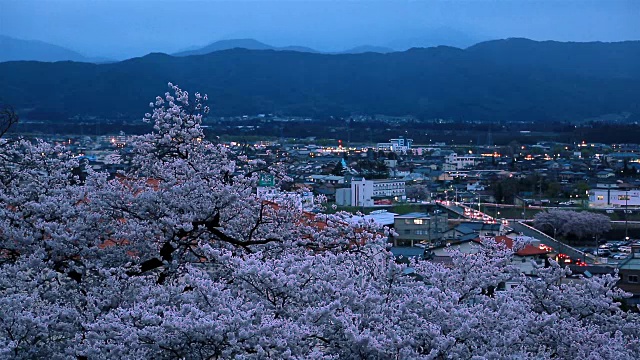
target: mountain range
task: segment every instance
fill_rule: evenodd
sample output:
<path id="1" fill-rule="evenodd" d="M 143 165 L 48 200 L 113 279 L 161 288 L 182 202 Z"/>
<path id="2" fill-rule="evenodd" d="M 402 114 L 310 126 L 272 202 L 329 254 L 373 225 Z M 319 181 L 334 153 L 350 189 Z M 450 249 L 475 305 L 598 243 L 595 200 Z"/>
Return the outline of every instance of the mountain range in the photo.
<path id="1" fill-rule="evenodd" d="M 62 61 L 94 62 L 98 63 L 111 61 L 109 59 L 103 58 L 88 57 L 64 47 L 36 40 L 26 40 L 18 39 L 6 36 L 0 35 L 0 62 L 27 60 L 51 62 Z"/>
<path id="2" fill-rule="evenodd" d="M 293 51 L 309 53 L 345 54 L 356 54 L 369 52 L 380 53 L 388 53 L 396 51 L 389 47 L 366 45 L 357 46 L 349 49 L 337 52 L 323 52 L 304 46 L 293 46 L 277 47 L 269 45 L 253 39 L 234 39 L 232 40 L 221 40 L 202 47 L 179 52 L 172 54 L 174 56 L 181 56 L 204 55 L 212 52 L 233 49 L 237 48 L 251 50 Z"/>
<path id="3" fill-rule="evenodd" d="M 85 56 L 77 52 L 64 47 L 36 40 L 24 40 L 0 35 L 0 62 L 27 60 L 48 62 L 63 61 L 91 62 L 96 63 L 114 62 L 111 59 Z M 284 46 L 280 47 L 269 45 L 254 39 L 230 39 L 217 41 L 204 46 L 193 46 L 187 49 L 171 54 L 175 56 L 183 56 L 202 55 L 217 51 L 239 48 L 251 50 L 263 50 L 292 51 L 314 53 L 347 54 L 362 53 L 366 52 L 387 53 L 397 51 L 390 47 L 367 45 L 357 46 L 346 50 L 334 52 L 324 52 L 303 46 Z M 420 40 L 397 42 L 401 49 L 405 50 L 407 43 L 421 44 Z M 430 40 L 424 39 L 424 44 L 431 44 Z"/>
<path id="4" fill-rule="evenodd" d="M 362 114 L 413 115 L 424 119 L 441 118 L 496 121 L 567 121 L 623 112 L 640 121 L 640 41 L 612 43 L 583 43 L 541 42 L 524 39 L 507 39 L 480 43 L 466 49 L 442 46 L 388 53 L 330 54 L 269 49 L 253 50 L 234 48 L 197 55 L 180 56 L 155 53 L 146 56 L 108 64 L 69 62 L 50 63 L 21 61 L 0 63 L 0 101 L 14 105 L 25 118 L 55 120 L 80 115 L 90 115 L 128 119 L 141 118 L 148 109 L 144 105 L 166 91 L 166 84 L 171 81 L 192 92 L 198 91 L 209 95 L 212 112 L 218 115 L 234 115 L 268 113 L 311 116 Z"/>

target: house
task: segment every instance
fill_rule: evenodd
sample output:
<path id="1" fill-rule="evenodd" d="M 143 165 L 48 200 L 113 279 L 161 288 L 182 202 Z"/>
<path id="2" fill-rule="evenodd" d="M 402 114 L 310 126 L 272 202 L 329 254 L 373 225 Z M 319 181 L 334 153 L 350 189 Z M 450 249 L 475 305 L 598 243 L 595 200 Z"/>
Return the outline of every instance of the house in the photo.
<path id="1" fill-rule="evenodd" d="M 640 245 L 633 245 L 631 251 L 631 255 L 619 263 L 618 267 L 620 279 L 618 283 L 618 287 L 627 292 L 631 293 L 632 297 L 625 300 L 626 304 L 631 306 L 640 305 Z"/>
<path id="2" fill-rule="evenodd" d="M 424 259 L 425 249 L 420 247 L 394 247 L 396 246 L 390 248 L 391 253 L 393 254 L 397 262 L 404 263 L 409 263 L 410 259 L 416 259 L 420 260 Z"/>
<path id="3" fill-rule="evenodd" d="M 397 236 L 393 237 L 394 246 L 413 246 L 418 243 L 429 243 L 431 244 L 442 242 L 442 232 L 448 228 L 447 222 L 448 218 L 445 213 L 435 213 L 431 214 L 416 212 L 394 217 L 394 226 Z"/>
<path id="4" fill-rule="evenodd" d="M 306 177 L 306 180 L 312 183 L 316 183 L 337 184 L 344 184 L 345 180 L 344 176 L 326 175 L 311 175 Z"/>
<path id="5" fill-rule="evenodd" d="M 492 237 L 488 236 L 486 237 L 476 237 L 448 244 L 449 245 L 430 248 L 425 255 L 426 259 L 434 258 L 444 263 L 448 262 L 445 257 L 451 257 L 451 250 L 454 249 L 466 254 L 474 254 L 478 252 L 480 247 L 486 244 L 490 241 L 503 246 L 507 249 L 514 250 L 513 257 L 510 264 L 518 267 L 523 274 L 531 275 L 535 273 L 535 268 L 534 263 L 539 266 L 544 266 L 548 255 L 552 249 L 540 244 L 537 240 L 530 238 L 524 239 L 514 238 L 506 236 L 498 236 Z M 528 241 L 524 246 L 518 249 L 514 249 L 514 245 L 518 243 L 518 240 Z"/>
<path id="6" fill-rule="evenodd" d="M 463 222 L 455 227 L 444 232 L 443 236 L 445 240 L 459 240 L 472 236 L 472 238 L 492 236 L 495 236 L 504 234 L 504 225 L 500 223 L 470 222 Z"/>
<path id="7" fill-rule="evenodd" d="M 446 157 L 446 161 L 447 167 L 452 168 L 448 170 L 459 170 L 467 168 L 472 168 L 479 164 L 483 161 L 482 157 L 474 155 L 460 155 L 453 153 Z"/>
<path id="8" fill-rule="evenodd" d="M 596 177 L 599 179 L 606 179 L 615 177 L 615 173 L 611 170 L 601 170 L 603 171 L 599 171 L 596 173 Z"/>

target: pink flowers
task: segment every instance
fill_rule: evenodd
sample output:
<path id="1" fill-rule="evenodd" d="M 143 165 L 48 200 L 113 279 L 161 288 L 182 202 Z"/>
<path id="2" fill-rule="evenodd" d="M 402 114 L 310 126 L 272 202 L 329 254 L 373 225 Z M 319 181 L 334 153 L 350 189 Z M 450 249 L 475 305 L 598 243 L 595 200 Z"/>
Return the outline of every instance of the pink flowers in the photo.
<path id="1" fill-rule="evenodd" d="M 536 276 L 523 276 L 511 264 L 512 251 L 491 243 L 472 255 L 451 251 L 453 267 L 427 261 L 412 261 L 408 266 L 396 263 L 385 243 L 389 229 L 377 229 L 374 223 L 346 221 L 351 214 L 315 215 L 302 212 L 292 203 L 273 204 L 260 200 L 255 193 L 259 172 L 270 173 L 277 180 L 287 178 L 281 169 L 237 155 L 222 145 L 208 142 L 201 125 L 207 97 L 196 92 L 190 104 L 188 93 L 169 83 L 172 92 L 150 104 L 154 111 L 144 117 L 154 122 L 154 132 L 136 138 L 129 148 L 109 156 L 109 161 L 128 164 L 117 180 L 86 167 L 86 179 L 69 176 L 81 165 L 62 149 L 42 142 L 19 141 L 0 146 L 0 358 L 84 357 L 89 358 L 237 358 L 250 359 L 367 358 L 390 359 L 485 358 L 634 359 L 640 349 L 640 323 L 637 314 L 622 311 L 616 301 L 626 295 L 615 288 L 615 275 L 565 281 L 569 271 L 553 263 L 547 268 L 536 268 Z"/>

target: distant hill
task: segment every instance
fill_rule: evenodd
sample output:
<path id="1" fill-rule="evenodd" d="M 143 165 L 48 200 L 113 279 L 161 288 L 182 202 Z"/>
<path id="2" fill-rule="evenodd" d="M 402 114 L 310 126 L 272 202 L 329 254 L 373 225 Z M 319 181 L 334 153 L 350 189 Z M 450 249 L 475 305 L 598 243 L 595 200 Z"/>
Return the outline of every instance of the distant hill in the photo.
<path id="1" fill-rule="evenodd" d="M 618 78 L 640 78 L 640 41 L 608 42 L 567 42 L 545 41 L 540 42 L 522 38 L 511 38 L 509 39 L 481 42 L 466 49 L 480 59 L 491 61 L 497 64 L 514 68 L 529 67 L 537 69 L 580 74 L 587 77 Z"/>
<path id="2" fill-rule="evenodd" d="M 180 57 L 163 54 L 154 54 L 110 64 L 19 62 L 0 63 L 0 99 L 15 106 L 27 118 L 56 119 L 80 115 L 96 115 L 133 119 L 142 117 L 148 110 L 146 104 L 165 91 L 167 82 L 171 81 L 192 92 L 208 93 L 213 114 L 232 115 L 271 113 L 312 116 L 361 114 L 414 115 L 424 119 L 441 118 L 498 121 L 554 121 L 577 120 L 615 113 L 628 112 L 637 117 L 640 112 L 640 75 L 634 66 L 640 65 L 639 42 L 574 44 L 570 43 L 526 42 L 527 46 L 513 46 L 512 40 L 479 44 L 467 49 L 449 47 L 421 48 L 385 54 L 371 53 L 335 55 L 285 51 L 236 49 L 216 51 L 205 55 Z M 586 49 L 581 56 L 574 56 L 582 47 Z M 612 47 L 617 55 L 608 55 Z"/>
<path id="3" fill-rule="evenodd" d="M 269 50 L 292 51 L 317 53 L 317 51 L 307 47 L 297 46 L 275 47 L 261 42 L 254 39 L 233 39 L 229 40 L 220 40 L 200 48 L 174 53 L 173 56 L 180 56 L 178 57 L 197 55 L 202 55 L 217 51 L 228 50 L 238 48 L 252 50 Z"/>
<path id="4" fill-rule="evenodd" d="M 358 46 L 338 53 L 345 54 L 356 54 L 369 52 L 378 53 L 388 53 L 393 52 L 396 50 L 386 47 L 378 46 L 365 45 L 361 46 Z"/>
<path id="5" fill-rule="evenodd" d="M 89 58 L 69 49 L 59 46 L 40 41 L 32 40 L 23 40 L 1 35 L 0 36 L 0 62 L 25 60 L 49 62 L 61 61 L 96 62 L 108 62 L 108 59 Z"/>
<path id="6" fill-rule="evenodd" d="M 398 38 L 383 45 L 398 51 L 403 51 L 412 48 L 423 48 L 439 46 L 449 46 L 461 48 L 465 48 L 486 39 L 474 37 L 466 33 L 453 29 L 445 27 L 435 28 L 422 31 L 419 31 L 403 38 Z"/>

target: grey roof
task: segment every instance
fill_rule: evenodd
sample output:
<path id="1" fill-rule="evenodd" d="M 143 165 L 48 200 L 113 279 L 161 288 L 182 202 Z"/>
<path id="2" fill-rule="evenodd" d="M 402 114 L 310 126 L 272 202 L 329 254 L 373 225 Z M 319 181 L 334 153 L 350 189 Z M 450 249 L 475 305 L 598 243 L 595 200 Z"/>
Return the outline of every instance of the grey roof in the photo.
<path id="1" fill-rule="evenodd" d="M 499 231 L 501 227 L 501 224 L 489 224 L 482 222 L 465 222 L 467 223 L 462 223 L 455 228 L 458 232 L 466 233 L 484 230 L 488 230 Z"/>
<path id="2" fill-rule="evenodd" d="M 637 256 L 637 254 L 631 254 L 633 255 L 626 258 L 626 259 L 619 263 L 618 268 L 618 269 L 625 270 L 640 270 L 640 257 Z"/>

